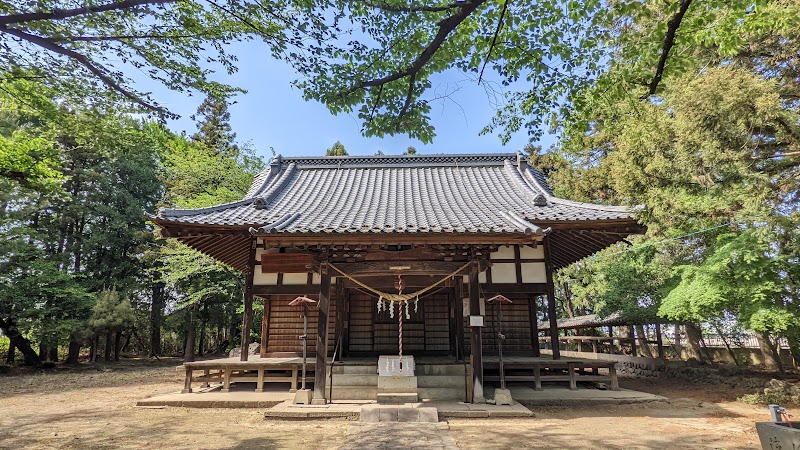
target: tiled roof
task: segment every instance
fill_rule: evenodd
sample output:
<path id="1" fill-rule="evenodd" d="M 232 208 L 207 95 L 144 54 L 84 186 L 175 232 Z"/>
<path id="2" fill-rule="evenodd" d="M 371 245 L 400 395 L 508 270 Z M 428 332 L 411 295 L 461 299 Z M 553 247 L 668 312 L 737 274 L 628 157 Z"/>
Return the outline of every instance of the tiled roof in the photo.
<path id="1" fill-rule="evenodd" d="M 568 201 L 553 196 L 543 175 L 527 164 L 525 158 L 517 154 L 484 154 L 480 155 L 453 155 L 274 158 L 269 168 L 256 177 L 244 200 L 195 210 L 161 210 L 156 218 L 162 222 L 240 227 L 251 227 L 263 233 L 339 233 L 348 234 L 371 233 L 543 233 L 537 223 L 632 220 L 632 211 L 624 207 L 614 207 Z"/>

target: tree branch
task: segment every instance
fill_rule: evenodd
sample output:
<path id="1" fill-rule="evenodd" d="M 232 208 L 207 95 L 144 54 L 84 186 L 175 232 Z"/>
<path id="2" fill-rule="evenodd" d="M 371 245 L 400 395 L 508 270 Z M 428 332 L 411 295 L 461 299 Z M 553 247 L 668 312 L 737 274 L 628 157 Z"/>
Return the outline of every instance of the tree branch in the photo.
<path id="1" fill-rule="evenodd" d="M 100 5 L 94 5 L 71 9 L 54 9 L 50 11 L 42 11 L 27 13 L 13 14 L 0 16 L 0 25 L 5 25 L 22 23 L 26 22 L 44 20 L 58 20 L 81 15 L 126 9 L 144 5 L 173 3 L 178 0 L 123 0 L 125 1 L 111 3 Z"/>
<path id="2" fill-rule="evenodd" d="M 198 38 L 205 37 L 202 35 L 171 35 L 149 34 L 145 34 L 143 35 L 126 35 L 104 36 L 70 36 L 50 38 L 48 40 L 55 43 L 76 42 L 91 42 L 114 41 L 119 41 L 143 39 L 164 40 L 194 38 Z"/>
<path id="3" fill-rule="evenodd" d="M 488 0 L 474 0 L 462 4 L 456 13 L 439 22 L 438 30 L 436 36 L 412 63 L 404 70 L 379 78 L 359 83 L 351 87 L 342 93 L 342 95 L 348 95 L 360 89 L 379 86 L 398 80 L 417 73 L 429 62 L 437 51 L 444 43 L 448 35 L 456 28 L 479 7 Z"/>
<path id="4" fill-rule="evenodd" d="M 398 113 L 396 120 L 395 132 L 399 132 L 403 116 L 406 114 L 410 106 L 413 97 L 416 75 L 416 73 L 410 75 L 407 96 L 405 100 L 404 105 Z"/>
<path id="5" fill-rule="evenodd" d="M 137 94 L 128 90 L 107 74 L 105 69 L 96 65 L 86 56 L 73 50 L 62 47 L 45 38 L 27 33 L 20 30 L 6 27 L 0 23 L 0 33 L 7 33 L 38 46 L 76 61 L 103 82 L 107 87 L 146 109 L 164 114 L 170 114 L 167 110 L 154 104 L 150 103 Z"/>
<path id="6" fill-rule="evenodd" d="M 692 0 L 681 0 L 678 12 L 670 19 L 664 41 L 661 54 L 657 66 L 655 74 L 649 84 L 648 89 L 648 93 L 641 98 L 645 99 L 652 95 L 655 95 L 658 86 L 662 79 L 666 63 L 670 52 L 675 43 L 675 35 Z"/>
<path id="7" fill-rule="evenodd" d="M 443 12 L 458 8 L 463 5 L 459 3 L 454 3 L 438 6 L 399 6 L 389 5 L 385 3 L 378 3 L 367 0 L 363 0 L 363 3 L 368 6 L 373 8 L 391 12 Z"/>
<path id="8" fill-rule="evenodd" d="M 503 5 L 500 17 L 488 51 L 480 72 L 478 80 L 478 84 L 481 84 L 483 74 L 486 66 L 490 58 L 498 36 L 503 24 L 503 19 L 507 9 L 508 5 L 512 0 L 506 0 Z"/>

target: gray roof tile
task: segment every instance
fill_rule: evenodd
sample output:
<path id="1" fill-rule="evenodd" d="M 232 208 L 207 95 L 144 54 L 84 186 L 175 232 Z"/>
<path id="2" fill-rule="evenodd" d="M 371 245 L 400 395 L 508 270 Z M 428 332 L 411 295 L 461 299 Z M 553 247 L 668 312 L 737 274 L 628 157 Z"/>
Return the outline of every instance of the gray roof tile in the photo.
<path id="1" fill-rule="evenodd" d="M 528 166 L 518 154 L 486 154 L 482 155 L 447 155 L 344 157 L 274 158 L 269 168 L 256 177 L 244 200 L 197 210 L 161 210 L 157 217 L 162 222 L 262 228 L 260 232 L 303 233 L 430 233 L 448 232 L 471 233 L 542 233 L 535 224 L 540 222 L 631 220 L 633 211 L 627 208 L 604 206 L 563 200 L 553 196 L 543 175 L 537 170 Z"/>

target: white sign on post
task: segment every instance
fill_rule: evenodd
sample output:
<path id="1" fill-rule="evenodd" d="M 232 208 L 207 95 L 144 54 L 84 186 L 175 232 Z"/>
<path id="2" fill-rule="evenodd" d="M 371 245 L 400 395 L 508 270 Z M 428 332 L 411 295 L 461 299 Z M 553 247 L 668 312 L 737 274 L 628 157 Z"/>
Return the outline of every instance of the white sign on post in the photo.
<path id="1" fill-rule="evenodd" d="M 483 327 L 484 325 L 484 317 L 479 315 L 470 315 L 469 318 L 469 326 L 472 327 Z"/>

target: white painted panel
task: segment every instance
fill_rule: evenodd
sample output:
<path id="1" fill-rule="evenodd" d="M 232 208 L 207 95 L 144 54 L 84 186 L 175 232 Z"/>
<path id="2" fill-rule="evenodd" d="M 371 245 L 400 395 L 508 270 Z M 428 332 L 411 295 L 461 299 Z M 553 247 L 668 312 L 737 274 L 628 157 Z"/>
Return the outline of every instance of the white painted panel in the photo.
<path id="1" fill-rule="evenodd" d="M 521 259 L 544 259 L 544 249 L 543 245 L 537 245 L 536 249 L 530 246 L 521 246 L 520 249 Z"/>
<path id="2" fill-rule="evenodd" d="M 545 263 L 522 263 L 522 283 L 546 283 L 546 270 Z"/>
<path id="3" fill-rule="evenodd" d="M 283 273 L 283 285 L 303 285 L 307 284 L 307 273 Z"/>
<path id="4" fill-rule="evenodd" d="M 464 317 L 467 317 L 475 314 L 471 314 L 470 309 L 470 302 L 469 298 L 462 299 L 463 309 L 462 313 Z M 485 299 L 480 297 L 480 315 L 485 315 Z"/>
<path id="5" fill-rule="evenodd" d="M 496 263 L 492 265 L 492 283 L 517 283 L 515 263 Z"/>
<path id="6" fill-rule="evenodd" d="M 277 273 L 261 273 L 260 265 L 256 265 L 254 275 L 254 285 L 267 285 L 272 286 L 277 285 Z"/>
<path id="7" fill-rule="evenodd" d="M 485 270 L 484 272 L 480 272 L 478 275 L 478 279 L 479 283 L 486 283 L 487 281 L 486 274 Z"/>
<path id="8" fill-rule="evenodd" d="M 506 245 L 499 247 L 497 252 L 491 253 L 490 259 L 513 259 L 515 258 L 513 246 Z"/>

